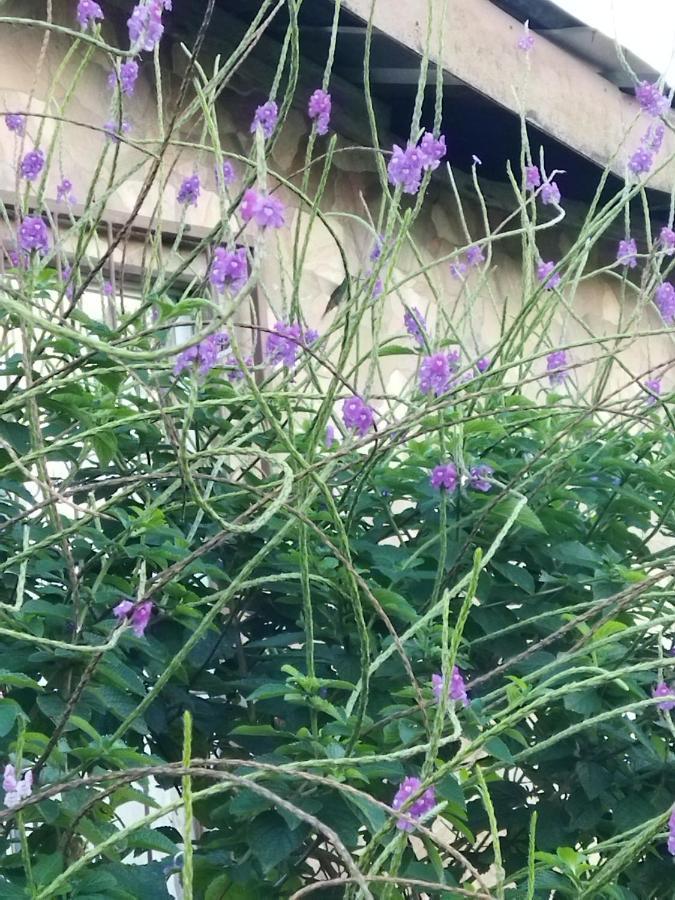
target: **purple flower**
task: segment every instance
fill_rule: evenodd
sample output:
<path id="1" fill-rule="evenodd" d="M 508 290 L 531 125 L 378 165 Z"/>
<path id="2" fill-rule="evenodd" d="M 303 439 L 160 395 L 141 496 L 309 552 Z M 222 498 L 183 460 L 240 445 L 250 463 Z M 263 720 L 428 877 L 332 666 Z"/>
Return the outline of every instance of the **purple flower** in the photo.
<path id="1" fill-rule="evenodd" d="M 435 396 L 439 396 L 449 390 L 452 375 L 459 369 L 459 351 L 454 350 L 447 353 L 441 352 L 425 357 L 422 362 L 420 368 L 419 386 L 422 393 L 427 394 L 432 391 Z"/>
<path id="2" fill-rule="evenodd" d="M 253 219 L 261 228 L 272 227 L 281 228 L 285 222 L 285 208 L 283 203 L 280 199 L 266 195 L 251 188 L 245 191 L 240 208 L 243 221 L 247 223 Z"/>
<path id="3" fill-rule="evenodd" d="M 661 230 L 660 235 L 660 241 L 664 249 L 664 252 L 668 255 L 673 255 L 675 252 L 675 231 L 665 225 Z"/>
<path id="4" fill-rule="evenodd" d="M 313 92 L 310 98 L 308 106 L 308 114 L 310 118 L 316 122 L 316 130 L 319 135 L 325 135 L 329 128 L 332 104 L 331 95 L 322 89 L 318 89 Z"/>
<path id="5" fill-rule="evenodd" d="M 21 779 L 17 779 L 16 775 L 16 771 L 12 763 L 5 766 L 3 777 L 3 789 L 5 793 L 4 803 L 7 808 L 12 808 L 18 805 L 32 793 L 33 781 L 33 775 L 31 770 L 26 771 Z"/>
<path id="6" fill-rule="evenodd" d="M 113 610 L 113 615 L 119 619 L 128 619 L 137 637 L 143 637 L 153 610 L 153 603 L 150 601 L 145 601 L 137 605 L 129 600 L 123 600 Z"/>
<path id="7" fill-rule="evenodd" d="M 95 24 L 96 20 L 101 20 L 104 18 L 102 10 L 99 4 L 93 0 L 79 0 L 77 8 L 76 16 L 81 27 L 86 28 L 91 24 Z"/>
<path id="8" fill-rule="evenodd" d="M 663 115 L 669 106 L 668 99 L 662 93 L 657 83 L 651 84 L 645 81 L 640 81 L 635 90 L 635 95 L 642 110 L 655 117 Z"/>
<path id="9" fill-rule="evenodd" d="M 119 83 L 123 94 L 131 96 L 134 92 L 136 83 L 139 73 L 139 64 L 134 60 L 130 60 L 121 64 L 119 72 Z M 108 80 L 109 87 L 113 89 L 117 86 L 118 82 L 117 72 L 114 70 L 109 73 Z"/>
<path id="10" fill-rule="evenodd" d="M 197 205 L 201 191 L 201 184 L 199 175 L 195 173 L 191 176 L 185 178 L 180 186 L 177 197 L 178 203 L 185 205 Z"/>
<path id="11" fill-rule="evenodd" d="M 228 347 L 230 342 L 228 334 L 223 332 L 210 335 L 197 344 L 190 347 L 179 354 L 174 365 L 174 375 L 178 375 L 194 363 L 199 363 L 199 373 L 204 376 L 217 364 L 220 355 L 224 348 Z"/>
<path id="12" fill-rule="evenodd" d="M 479 373 L 482 374 L 487 371 L 491 364 L 490 358 L 486 357 L 480 357 L 476 362 L 476 368 Z"/>
<path id="13" fill-rule="evenodd" d="M 378 235 L 369 255 L 370 261 L 375 262 L 381 257 L 384 245 L 384 240 L 382 235 Z"/>
<path id="14" fill-rule="evenodd" d="M 401 186 L 404 193 L 416 194 L 419 189 L 424 171 L 432 171 L 437 168 L 446 153 L 445 137 L 441 135 L 437 140 L 431 134 L 425 133 L 422 137 L 420 146 L 410 143 L 404 151 L 399 145 L 394 145 L 388 168 L 388 174 L 390 183 L 395 186 Z"/>
<path id="15" fill-rule="evenodd" d="M 423 171 L 421 154 L 417 147 L 411 145 L 405 150 L 394 144 L 391 158 L 388 167 L 388 175 L 390 183 L 395 186 L 401 186 L 404 193 L 411 194 L 416 194 L 420 187 Z"/>
<path id="16" fill-rule="evenodd" d="M 643 146 L 655 153 L 660 152 L 665 135 L 665 127 L 661 122 L 650 125 L 642 139 Z"/>
<path id="17" fill-rule="evenodd" d="M 670 686 L 664 682 L 659 682 L 652 690 L 652 698 L 663 697 L 675 697 L 675 686 Z M 657 705 L 659 710 L 666 712 L 675 710 L 675 699 L 665 700 Z"/>
<path id="18" fill-rule="evenodd" d="M 381 296 L 384 291 L 384 286 L 383 282 L 381 278 L 377 278 L 373 285 L 372 292 L 372 298 L 376 299 Z"/>
<path id="19" fill-rule="evenodd" d="M 103 129 L 107 138 L 111 140 L 114 143 L 119 143 L 120 136 L 129 133 L 131 126 L 127 120 L 123 120 L 120 125 L 119 121 L 109 120 L 104 124 Z"/>
<path id="20" fill-rule="evenodd" d="M 61 279 L 62 283 L 66 286 L 65 291 L 65 296 L 69 299 L 73 298 L 75 285 L 72 277 L 73 273 L 73 266 L 67 264 L 62 267 Z"/>
<path id="21" fill-rule="evenodd" d="M 283 364 L 288 368 L 292 368 L 296 365 L 298 351 L 303 342 L 303 336 L 302 329 L 299 323 L 291 324 L 286 324 L 282 322 L 277 322 L 274 327 L 275 333 L 268 336 L 266 352 L 271 364 Z"/>
<path id="22" fill-rule="evenodd" d="M 424 346 L 426 339 L 427 324 L 423 315 L 416 306 L 411 310 L 406 310 L 404 314 L 404 324 L 407 332 L 413 337 L 420 346 Z"/>
<path id="23" fill-rule="evenodd" d="M 551 386 L 562 384 L 567 377 L 567 371 L 568 365 L 567 354 L 565 350 L 559 350 L 553 352 L 547 356 L 547 372 Z"/>
<path id="24" fill-rule="evenodd" d="M 326 427 L 325 440 L 325 444 L 328 449 L 332 448 L 332 447 L 336 441 L 336 434 L 335 427 L 330 422 Z"/>
<path id="25" fill-rule="evenodd" d="M 264 104 L 257 107 L 250 129 L 251 133 L 255 133 L 256 129 L 260 126 L 265 138 L 270 138 L 276 127 L 278 120 L 278 107 L 275 101 L 269 100 Z"/>
<path id="26" fill-rule="evenodd" d="M 557 264 L 552 261 L 542 262 L 539 263 L 537 270 L 537 275 L 538 279 L 543 285 L 546 290 L 551 290 L 557 287 L 561 281 L 561 277 L 559 273 L 552 274 Z"/>
<path id="27" fill-rule="evenodd" d="M 653 162 L 653 152 L 644 146 L 640 146 L 631 156 L 628 163 L 628 167 L 631 173 L 635 175 L 639 175 L 648 173 L 652 166 Z"/>
<path id="28" fill-rule="evenodd" d="M 374 410 L 359 397 L 355 395 L 349 398 L 344 401 L 342 413 L 345 426 L 349 429 L 355 431 L 360 437 L 364 437 L 374 426 Z"/>
<path id="29" fill-rule="evenodd" d="M 550 182 L 546 182 L 541 189 L 540 195 L 543 205 L 559 205 L 561 200 L 561 194 L 556 182 L 552 181 Z"/>
<path id="30" fill-rule="evenodd" d="M 236 180 L 236 173 L 233 164 L 228 160 L 224 160 L 222 166 L 222 180 L 224 185 L 230 185 Z M 219 176 L 218 169 L 216 169 L 216 179 L 218 180 Z"/>
<path id="31" fill-rule="evenodd" d="M 7 113 L 5 116 L 5 124 L 9 130 L 19 135 L 23 135 L 25 133 L 26 121 L 26 117 L 20 114 Z"/>
<path id="32" fill-rule="evenodd" d="M 459 477 L 457 469 L 453 462 L 449 462 L 445 464 L 436 466 L 431 472 L 430 481 L 431 487 L 438 489 L 444 488 L 449 491 L 454 491 L 458 484 Z"/>
<path id="33" fill-rule="evenodd" d="M 223 247 L 217 247 L 214 251 L 209 277 L 210 283 L 220 292 L 224 291 L 226 286 L 231 286 L 237 292 L 241 291 L 249 276 L 249 270 L 246 249 L 242 247 L 234 250 L 228 250 Z"/>
<path id="34" fill-rule="evenodd" d="M 635 240 L 631 238 L 619 241 L 617 256 L 617 262 L 622 264 L 630 268 L 635 268 L 637 265 L 637 248 Z"/>
<path id="35" fill-rule="evenodd" d="M 534 165 L 525 167 L 525 185 L 528 190 L 533 190 L 537 188 L 541 185 L 541 175 L 538 167 Z"/>
<path id="36" fill-rule="evenodd" d="M 423 167 L 430 171 L 436 170 L 439 166 L 441 160 L 447 155 L 446 140 L 443 134 L 437 139 L 430 133 L 425 133 L 421 140 L 419 148 L 423 158 Z"/>
<path id="37" fill-rule="evenodd" d="M 22 222 L 18 234 L 20 248 L 26 252 L 35 251 L 46 253 L 48 249 L 48 233 L 46 224 L 40 216 L 28 216 Z"/>
<path id="38" fill-rule="evenodd" d="M 469 481 L 470 487 L 474 490 L 486 493 L 490 491 L 491 487 L 491 483 L 489 479 L 493 474 L 493 469 L 489 465 L 481 464 L 470 469 L 470 473 Z"/>
<path id="39" fill-rule="evenodd" d="M 524 30 L 518 41 L 517 48 L 526 53 L 530 51 L 535 46 L 535 38 L 531 33 L 529 27 L 529 20 L 524 23 Z"/>
<path id="40" fill-rule="evenodd" d="M 162 14 L 164 10 L 172 10 L 171 0 L 148 0 L 148 2 L 140 2 L 135 6 L 127 23 L 132 49 L 141 50 L 152 52 L 161 39 L 164 31 L 164 26 L 162 22 Z"/>
<path id="41" fill-rule="evenodd" d="M 73 186 L 71 181 L 64 177 L 57 187 L 56 196 L 57 194 L 57 201 L 64 201 L 69 204 L 73 204 L 76 202 L 76 198 L 72 191 Z"/>
<path id="42" fill-rule="evenodd" d="M 397 811 L 405 806 L 405 813 L 412 819 L 420 819 L 434 808 L 436 804 L 435 791 L 433 786 L 429 788 L 416 800 L 412 804 L 408 804 L 409 799 L 420 791 L 422 787 L 422 781 L 416 777 L 406 777 L 400 786 L 392 802 L 392 809 Z M 396 826 L 399 830 L 410 832 L 414 830 L 414 824 L 403 819 L 398 819 Z"/>
<path id="43" fill-rule="evenodd" d="M 675 323 L 675 289 L 670 282 L 665 282 L 657 288 L 655 295 L 655 303 L 665 323 L 669 325 Z"/>
<path id="44" fill-rule="evenodd" d="M 652 378 L 646 380 L 644 384 L 648 397 L 646 401 L 648 406 L 652 406 L 656 404 L 657 400 L 661 393 L 662 387 L 662 382 L 660 378 Z"/>
<path id="45" fill-rule="evenodd" d="M 485 257 L 482 248 L 479 246 L 471 246 L 466 253 L 466 264 L 467 268 L 477 267 L 485 261 Z"/>
<path id="46" fill-rule="evenodd" d="M 448 692 L 449 697 L 453 700 L 461 702 L 465 706 L 469 706 L 469 701 L 466 686 L 464 680 L 458 667 L 454 665 Z M 434 673 L 432 677 L 432 688 L 436 701 L 440 702 L 443 690 L 443 679 L 441 674 Z"/>
<path id="47" fill-rule="evenodd" d="M 243 380 L 245 376 L 237 358 L 232 354 L 225 358 L 225 365 L 228 369 L 227 376 L 231 382 L 235 382 Z M 254 363 L 252 357 L 247 357 L 244 361 L 244 365 L 247 367 L 252 367 Z"/>
<path id="48" fill-rule="evenodd" d="M 44 166 L 45 162 L 45 158 L 43 152 L 38 148 L 27 153 L 22 160 L 20 164 L 20 173 L 22 177 L 29 181 L 33 181 L 38 177 Z"/>
<path id="49" fill-rule="evenodd" d="M 670 815 L 669 822 L 669 834 L 667 846 L 668 851 L 671 855 L 675 856 L 675 807 Z"/>

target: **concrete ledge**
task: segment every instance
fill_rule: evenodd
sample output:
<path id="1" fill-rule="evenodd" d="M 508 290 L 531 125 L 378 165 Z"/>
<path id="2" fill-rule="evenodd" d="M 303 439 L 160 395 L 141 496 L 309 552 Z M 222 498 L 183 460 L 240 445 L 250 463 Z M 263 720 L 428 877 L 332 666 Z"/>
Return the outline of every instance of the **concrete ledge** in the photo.
<path id="1" fill-rule="evenodd" d="M 624 178 L 628 159 L 637 147 L 649 121 L 645 115 L 635 124 L 640 109 L 635 100 L 596 73 L 591 66 L 539 36 L 529 56 L 516 48 L 522 30 L 521 24 L 487 0 L 447 0 L 447 13 L 443 28 L 443 48 L 440 60 L 438 50 L 443 0 L 407 0 L 403 2 L 388 0 L 343 0 L 344 7 L 367 22 L 374 2 L 373 22 L 375 27 L 396 41 L 419 54 L 423 53 L 430 7 L 434 16 L 431 58 L 448 72 L 501 106 L 515 113 L 519 112 L 518 94 L 528 120 L 549 135 L 602 167 L 610 164 L 613 172 Z M 649 188 L 670 192 L 675 184 L 675 135 L 668 131 L 658 160 L 670 162 L 650 179 Z M 556 161 L 548 160 L 552 168 Z"/>

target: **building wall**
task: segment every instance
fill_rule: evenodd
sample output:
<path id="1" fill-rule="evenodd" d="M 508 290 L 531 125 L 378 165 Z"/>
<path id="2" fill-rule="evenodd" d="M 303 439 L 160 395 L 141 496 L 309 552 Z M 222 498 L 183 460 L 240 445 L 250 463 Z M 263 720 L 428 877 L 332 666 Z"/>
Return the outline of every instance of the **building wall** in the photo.
<path id="1" fill-rule="evenodd" d="M 449 263 L 432 264 L 467 242 L 453 193 L 441 168 L 412 232 L 422 265 L 431 267 L 426 275 L 416 275 L 399 290 L 388 291 L 362 320 L 359 350 L 369 350 L 375 320 L 382 341 L 403 338 L 403 302 L 420 308 L 433 323 L 446 316 L 460 336 L 468 361 L 489 352 L 498 340 L 502 321 L 509 322 L 523 304 L 524 284 L 519 239 L 494 244 L 489 275 L 476 270 L 464 282 L 452 276 Z M 101 197 L 115 150 L 100 129 L 110 117 L 111 92 L 107 85 L 108 62 L 96 53 L 65 108 L 61 105 L 83 53 L 79 51 L 64 68 L 61 64 L 72 40 L 52 32 L 46 45 L 42 29 L 0 25 L 0 111 L 30 109 L 49 118 L 30 120 L 29 135 L 34 138 L 38 127 L 43 127 L 43 148 L 56 136 L 54 161 L 44 192 L 49 207 L 55 209 L 56 185 L 63 175 L 72 180 L 78 200 L 84 200 L 104 148 L 108 147 L 97 190 Z M 369 214 L 376 218 L 381 191 L 373 156 L 341 139 L 321 207 L 348 260 L 352 277 L 368 271 L 375 232 L 366 224 Z M 213 154 L 174 146 L 163 164 L 166 189 L 152 188 L 139 215 L 162 223 L 169 231 L 201 235 L 218 224 L 222 208 L 215 184 Z M 564 300 L 552 292 L 545 300 L 552 319 L 551 344 L 586 340 L 588 331 L 597 336 L 613 333 L 634 314 L 633 300 L 621 294 L 620 280 L 606 274 L 582 280 L 573 294 L 564 289 Z M 146 56 L 136 92 L 129 104 L 130 142 L 118 146 L 117 173 L 127 173 L 104 202 L 110 215 L 122 221 L 135 204 L 152 158 L 143 153 L 157 149 L 159 113 L 152 83 L 152 62 Z M 308 219 L 293 191 L 281 185 L 277 190 L 288 207 L 287 228 L 262 235 L 249 228 L 240 239 L 250 242 L 260 266 L 260 292 L 268 327 L 285 314 L 291 294 L 291 262 L 298 223 L 306 230 Z M 343 263 L 335 239 L 323 223 L 313 220 L 300 287 L 300 300 L 308 324 L 325 333 L 335 316 L 322 316 L 330 295 L 344 277 Z M 235 157 L 247 157 L 251 146 L 249 125 L 254 108 L 265 97 L 245 79 L 236 79 L 217 104 L 222 151 Z M 293 109 L 268 161 L 271 169 L 288 179 L 303 168 L 308 127 L 302 108 Z M 635 376 L 674 358 L 671 336 L 635 339 L 623 352 L 622 361 Z M 15 196 L 17 162 L 25 147 L 1 125 L 0 130 L 0 190 L 5 197 Z M 397 397 L 417 369 L 415 355 L 384 356 L 380 362 L 385 391 Z M 165 54 L 163 120 L 172 116 L 184 61 L 183 52 L 176 45 Z M 575 237 L 575 225 L 564 223 L 547 232 L 540 248 L 544 259 L 561 259 Z M 182 178 L 198 170 L 205 188 L 199 205 L 182 216 L 175 194 Z M 152 261 L 142 240 L 134 238 L 115 254 L 117 263 L 152 271 Z M 404 246 L 386 280 L 389 288 L 421 268 L 410 246 Z M 463 188 L 464 213 L 471 237 L 478 240 L 484 233 L 479 203 Z M 43 16 L 42 3 L 23 0 L 4 4 L 3 15 Z M 200 116 L 175 134 L 180 140 L 199 143 L 205 140 Z M 72 25 L 73 4 L 56 0 L 55 20 Z M 641 330 L 661 327 L 652 308 L 638 314 Z M 489 222 L 493 229 L 506 214 L 490 201 Z M 165 264 L 172 266 L 187 253 L 164 248 Z M 592 365 L 575 371 L 575 378 L 583 388 L 592 374 Z M 92 241 L 89 254 L 96 258 L 108 239 L 105 234 Z M 619 387 L 627 378 L 615 365 L 608 388 Z M 592 352 L 580 349 L 572 354 L 575 363 L 582 363 Z M 532 352 L 544 353 L 548 346 L 530 338 Z M 203 274 L 206 261 L 198 260 L 190 271 Z M 118 39 L 124 47 L 124 21 L 118 21 Z M 535 372 L 544 376 L 545 360 L 535 363 Z M 309 184 L 311 197 L 318 178 L 318 166 Z M 601 265 L 607 260 L 596 254 L 590 264 Z M 11 242 L 11 229 L 4 225 L 5 240 Z M 49 115 L 61 116 L 69 121 L 58 124 Z M 572 306 L 577 322 L 565 309 L 565 302 Z M 320 139 L 318 149 L 326 149 L 326 139 Z M 670 373 L 663 380 L 667 386 L 673 383 Z M 244 162 L 234 162 L 243 174 Z"/>

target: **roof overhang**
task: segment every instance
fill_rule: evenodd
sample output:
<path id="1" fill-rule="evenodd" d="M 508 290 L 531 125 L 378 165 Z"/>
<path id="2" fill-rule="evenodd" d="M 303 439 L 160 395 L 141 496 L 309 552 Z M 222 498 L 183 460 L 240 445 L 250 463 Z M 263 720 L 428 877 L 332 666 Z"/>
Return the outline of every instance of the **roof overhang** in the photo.
<path id="1" fill-rule="evenodd" d="M 535 48 L 526 58 L 516 47 L 522 28 L 521 23 L 488 0 L 407 0 L 403 3 L 386 0 L 343 0 L 343 7 L 365 22 L 372 18 L 373 26 L 403 46 L 420 55 L 424 52 L 429 15 L 434 16 L 430 54 L 432 61 L 441 66 L 450 78 L 459 80 L 514 114 L 524 113 L 528 122 L 603 168 L 607 166 L 620 177 L 625 176 L 628 159 L 638 145 L 647 123 L 638 121 L 639 109 L 634 99 L 596 71 L 591 64 L 539 35 Z M 675 183 L 675 135 L 667 130 L 659 165 L 648 183 L 650 188 L 670 193 Z"/>

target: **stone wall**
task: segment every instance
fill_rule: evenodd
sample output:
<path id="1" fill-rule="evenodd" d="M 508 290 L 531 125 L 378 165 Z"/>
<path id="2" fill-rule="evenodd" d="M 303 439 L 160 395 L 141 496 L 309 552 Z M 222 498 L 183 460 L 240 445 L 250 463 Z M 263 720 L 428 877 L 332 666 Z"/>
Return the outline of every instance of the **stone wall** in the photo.
<path id="1" fill-rule="evenodd" d="M 524 290 L 519 239 L 494 243 L 488 276 L 476 270 L 464 281 L 453 278 L 448 261 L 431 265 L 467 242 L 456 203 L 445 176 L 434 181 L 412 234 L 422 264 L 432 269 L 407 281 L 400 290 L 387 292 L 372 310 L 383 340 L 402 336 L 403 302 L 420 308 L 433 324 L 440 315 L 448 317 L 460 336 L 468 359 L 485 354 L 498 340 L 502 321 L 509 323 L 521 307 Z M 66 123 L 31 118 L 28 135 L 33 139 L 39 126 L 43 128 L 43 148 L 59 128 L 54 164 L 46 186 L 46 201 L 52 209 L 59 178 L 67 175 L 79 200 L 85 197 L 107 139 L 102 129 L 109 116 L 111 92 L 107 86 L 108 62 L 96 54 L 65 108 L 61 104 L 84 51 L 80 49 L 64 67 L 62 61 L 71 42 L 68 37 L 51 32 L 46 47 L 42 29 L 0 25 L 0 111 L 30 108 L 33 113 L 64 116 Z M 373 156 L 341 140 L 322 206 L 331 230 L 343 247 L 353 277 L 367 270 L 374 233 L 366 224 L 369 214 L 376 218 L 380 192 Z M 213 154 L 174 147 L 166 160 L 167 189 L 152 189 L 139 215 L 160 220 L 168 230 L 201 235 L 218 224 L 222 209 L 215 187 Z M 606 273 L 579 282 L 573 296 L 566 288 L 563 300 L 551 292 L 549 299 L 553 338 L 568 343 L 615 332 L 634 315 L 633 300 L 620 294 L 620 280 Z M 129 113 L 130 142 L 118 145 L 117 170 L 123 182 L 111 192 L 106 204 L 110 216 L 121 220 L 133 208 L 158 141 L 158 111 L 152 81 L 152 61 L 146 58 Z M 290 264 L 299 217 L 305 230 L 309 214 L 300 211 L 296 194 L 282 185 L 278 190 L 288 208 L 287 229 L 261 236 L 248 230 L 243 237 L 252 243 L 261 266 L 260 293 L 269 325 L 282 316 L 290 293 Z M 325 225 L 314 219 L 300 287 L 300 299 L 308 324 L 325 333 L 333 317 L 323 315 L 329 296 L 344 277 L 343 261 L 333 236 Z M 251 144 L 249 125 L 254 108 L 265 96 L 240 78 L 220 99 L 218 111 L 223 152 L 246 158 Z M 306 148 L 308 127 L 303 108 L 293 109 L 268 161 L 271 169 L 299 184 Z M 672 337 L 665 335 L 635 341 L 623 351 L 622 361 L 635 376 L 673 359 Z M 16 165 L 22 143 L 0 126 L 0 190 L 6 199 L 16 195 Z M 415 355 L 399 355 L 380 359 L 385 392 L 398 395 L 417 367 Z M 165 120 L 171 117 L 185 57 L 176 45 L 167 53 L 163 87 Z M 182 225 L 175 192 L 183 177 L 198 169 L 205 187 L 198 208 L 188 210 Z M 543 258 L 558 260 L 572 244 L 576 227 L 564 223 L 547 232 L 540 246 Z M 404 247 L 386 281 L 391 287 L 421 268 L 410 245 Z M 466 221 L 473 240 L 485 234 L 480 207 L 468 189 L 462 191 Z M 3 15 L 43 16 L 41 2 L 6 2 Z M 149 265 L 141 241 L 130 240 L 123 260 L 144 270 Z M 182 127 L 176 137 L 200 143 L 204 137 L 198 116 L 189 127 Z M 72 25 L 73 3 L 55 2 L 55 20 Z M 374 318 L 365 316 L 360 333 L 360 351 L 370 348 Z M 639 314 L 642 329 L 659 328 L 658 316 L 650 309 Z M 489 218 L 492 229 L 505 215 L 498 203 L 489 201 Z M 115 152 L 110 143 L 98 184 L 104 184 Z M 608 388 L 619 387 L 627 377 L 615 365 Z M 592 366 L 578 368 L 575 377 L 582 387 L 591 376 Z M 580 364 L 590 353 L 579 349 L 572 356 Z M 531 339 L 533 353 L 547 349 Z M 541 359 L 534 368 L 542 375 L 546 364 Z M 590 265 L 601 265 L 607 261 L 596 255 Z M 123 22 L 118 22 L 119 41 L 124 39 Z M 95 258 L 101 247 L 91 245 L 90 254 Z M 197 263 L 192 271 L 203 272 L 205 263 Z M 670 387 L 673 378 L 668 372 L 663 383 Z M 564 309 L 568 302 L 577 319 Z"/>

